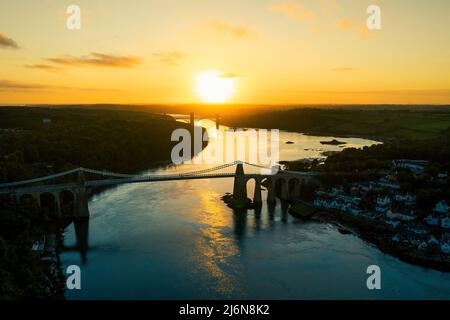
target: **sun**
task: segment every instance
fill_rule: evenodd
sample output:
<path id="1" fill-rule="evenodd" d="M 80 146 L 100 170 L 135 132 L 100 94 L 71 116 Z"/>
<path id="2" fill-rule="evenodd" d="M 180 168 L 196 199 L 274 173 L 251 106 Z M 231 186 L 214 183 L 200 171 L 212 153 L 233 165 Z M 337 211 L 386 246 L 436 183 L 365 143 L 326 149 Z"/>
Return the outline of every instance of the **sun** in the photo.
<path id="1" fill-rule="evenodd" d="M 222 103 L 226 102 L 234 95 L 235 89 L 236 78 L 224 75 L 222 72 L 214 70 L 200 73 L 196 77 L 196 90 L 197 96 L 201 98 L 205 103 Z"/>

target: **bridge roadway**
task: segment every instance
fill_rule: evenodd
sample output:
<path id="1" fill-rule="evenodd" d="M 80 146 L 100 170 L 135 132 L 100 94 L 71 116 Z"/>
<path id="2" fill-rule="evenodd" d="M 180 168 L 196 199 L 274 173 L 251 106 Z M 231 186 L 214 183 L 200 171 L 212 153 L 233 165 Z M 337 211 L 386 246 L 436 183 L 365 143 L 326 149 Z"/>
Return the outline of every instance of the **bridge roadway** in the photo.
<path id="1" fill-rule="evenodd" d="M 187 174 L 159 176 L 141 176 L 122 178 L 95 180 L 86 181 L 84 186 L 88 188 L 103 187 L 133 183 L 142 183 L 166 181 L 188 180 L 211 179 L 236 178 L 236 173 L 223 173 L 221 174 L 203 174 L 191 175 Z M 40 192 L 53 192 L 76 189 L 80 187 L 79 183 L 66 183 L 62 184 L 45 185 L 17 188 L 10 188 L 0 189 L 0 194 L 8 194 L 12 192 L 22 194 Z M 266 178 L 281 177 L 285 176 L 288 177 L 312 177 L 317 176 L 317 173 L 311 172 L 304 172 L 280 171 L 278 175 L 262 174 L 244 174 L 243 176 L 244 180 L 257 179 L 261 180 Z"/>

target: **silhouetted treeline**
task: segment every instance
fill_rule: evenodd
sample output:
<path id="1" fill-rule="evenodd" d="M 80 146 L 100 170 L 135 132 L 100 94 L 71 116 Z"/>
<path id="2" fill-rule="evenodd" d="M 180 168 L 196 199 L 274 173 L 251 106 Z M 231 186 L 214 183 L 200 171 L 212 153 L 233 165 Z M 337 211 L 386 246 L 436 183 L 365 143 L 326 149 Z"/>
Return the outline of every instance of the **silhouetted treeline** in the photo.
<path id="1" fill-rule="evenodd" d="M 179 127 L 191 128 L 187 124 L 176 122 L 172 117 L 156 115 L 145 112 L 131 112 L 121 111 L 36 108 L 26 108 L 13 107 L 0 109 L 0 182 L 18 180 L 61 171 L 71 168 L 80 166 L 102 170 L 110 170 L 118 172 L 132 172 L 146 168 L 154 162 L 170 160 L 170 153 L 174 144 L 170 139 L 172 131 Z"/>
<path id="2" fill-rule="evenodd" d="M 249 114 L 229 115 L 222 117 L 222 124 L 234 127 L 247 127 L 276 129 L 308 133 L 320 135 L 343 135 L 373 137 L 388 139 L 410 139 L 419 140 L 434 137 L 450 126 L 450 112 L 448 108 L 430 108 L 429 112 L 422 109 L 416 111 L 395 109 L 391 110 L 375 110 L 375 108 L 368 110 L 364 109 L 358 110 L 356 106 L 351 109 L 310 109 L 306 108 L 274 111 Z"/>

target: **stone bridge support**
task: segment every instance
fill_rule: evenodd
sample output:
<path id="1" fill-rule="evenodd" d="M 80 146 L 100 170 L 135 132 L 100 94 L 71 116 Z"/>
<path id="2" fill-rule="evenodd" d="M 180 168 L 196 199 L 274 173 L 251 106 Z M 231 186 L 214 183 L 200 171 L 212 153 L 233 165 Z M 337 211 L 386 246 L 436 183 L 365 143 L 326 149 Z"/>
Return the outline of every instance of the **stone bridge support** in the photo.
<path id="1" fill-rule="evenodd" d="M 289 188 L 287 180 L 282 178 L 281 191 L 280 199 L 284 201 L 289 200 Z"/>
<path id="2" fill-rule="evenodd" d="M 267 192 L 268 190 L 267 198 L 267 202 L 270 203 L 275 203 L 276 201 L 276 182 L 274 178 L 270 178 L 268 181 Z"/>
<path id="3" fill-rule="evenodd" d="M 255 179 L 255 187 L 254 192 L 253 203 L 255 207 L 261 207 L 262 205 L 262 198 L 261 183 L 261 179 Z"/>
<path id="4" fill-rule="evenodd" d="M 87 190 L 85 184 L 85 180 L 84 173 L 80 171 L 79 173 L 78 171 L 78 183 L 79 187 L 75 190 L 75 201 L 74 216 L 77 217 L 89 217 L 88 198 Z"/>
<path id="5" fill-rule="evenodd" d="M 233 198 L 234 206 L 237 208 L 244 207 L 247 203 L 247 191 L 246 186 L 247 180 L 244 173 L 243 165 L 242 163 L 238 163 L 236 168 L 234 184 L 233 193 Z"/>

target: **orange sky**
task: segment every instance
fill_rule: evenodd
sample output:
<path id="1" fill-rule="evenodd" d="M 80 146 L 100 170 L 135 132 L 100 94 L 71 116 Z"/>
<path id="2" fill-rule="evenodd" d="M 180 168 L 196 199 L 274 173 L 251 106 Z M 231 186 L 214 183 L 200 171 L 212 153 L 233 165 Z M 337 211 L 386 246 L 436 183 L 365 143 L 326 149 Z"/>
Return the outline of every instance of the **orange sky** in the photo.
<path id="1" fill-rule="evenodd" d="M 178 0 L 164 1 L 132 0 L 78 0 L 74 1 L 56 0 L 37 1 L 21 0 L 2 0 L 0 4 L 0 103 L 178 103 L 205 102 L 196 82 L 200 75 L 216 69 L 220 77 L 234 84 L 233 94 L 225 102 L 256 104 L 386 103 L 439 104 L 450 103 L 450 44 L 448 40 L 450 0 L 411 0 L 407 2 L 398 0 L 302 0 L 296 1 L 246 0 L 210 1 Z M 382 30 L 369 30 L 365 27 L 366 9 L 372 3 L 382 8 Z M 66 26 L 66 9 L 69 4 L 77 4 L 81 9 L 81 30 L 68 30 Z"/>

